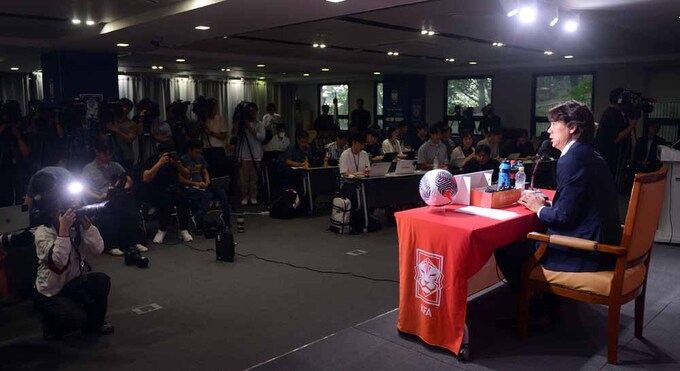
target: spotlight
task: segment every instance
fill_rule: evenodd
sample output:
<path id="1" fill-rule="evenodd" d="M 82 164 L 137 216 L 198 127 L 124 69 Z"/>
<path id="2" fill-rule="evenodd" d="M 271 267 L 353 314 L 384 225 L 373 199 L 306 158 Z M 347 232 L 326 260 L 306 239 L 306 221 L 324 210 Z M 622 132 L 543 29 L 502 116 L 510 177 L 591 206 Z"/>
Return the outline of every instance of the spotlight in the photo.
<path id="1" fill-rule="evenodd" d="M 333 3 L 338 3 L 346 1 L 344 0 L 325 0 L 328 2 Z"/>
<path id="2" fill-rule="evenodd" d="M 127 43 L 119 43 L 115 46 L 120 47 L 129 47 L 129 44 Z"/>
<path id="3" fill-rule="evenodd" d="M 320 44 L 319 43 L 319 48 L 326 48 L 326 44 L 322 44 L 324 43 Z"/>
<path id="4" fill-rule="evenodd" d="M 311 45 L 315 48 L 318 48 L 320 45 L 317 43 L 315 43 Z"/>
<path id="5" fill-rule="evenodd" d="M 546 50 L 545 52 L 544 50 L 544 54 L 547 55 L 551 55 L 554 53 L 551 51 Z"/>
<path id="6" fill-rule="evenodd" d="M 388 50 L 387 55 L 390 56 L 394 55 L 394 52 L 390 51 L 389 52 Z"/>
<path id="7" fill-rule="evenodd" d="M 328 72 L 331 70 L 328 68 L 322 68 L 321 71 L 324 72 Z"/>
<path id="8" fill-rule="evenodd" d="M 501 47 L 505 46 L 505 44 L 498 42 L 494 42 L 492 45 L 492 46 L 497 47 Z"/>
<path id="9" fill-rule="evenodd" d="M 158 66 L 157 66 L 153 65 L 155 66 L 150 67 L 155 70 L 158 69 Z"/>
<path id="10" fill-rule="evenodd" d="M 71 20 L 72 24 L 77 25 L 81 24 L 83 22 L 79 19 L 75 18 Z"/>
<path id="11" fill-rule="evenodd" d="M 422 29 L 421 31 L 421 35 L 427 35 L 428 33 L 429 32 L 425 29 Z"/>
<path id="12" fill-rule="evenodd" d="M 373 75 L 381 75 L 381 72 L 375 71 L 377 72 L 373 72 Z"/>
<path id="13" fill-rule="evenodd" d="M 518 14 L 520 22 L 527 24 L 533 23 L 535 21 L 537 14 L 537 10 L 535 6 L 529 5 L 525 5 L 520 8 Z"/>
<path id="14" fill-rule="evenodd" d="M 265 80 L 265 77 L 259 77 L 260 80 Z"/>
<path id="15" fill-rule="evenodd" d="M 433 36 L 435 35 L 435 31 L 430 30 L 430 31 L 427 32 L 428 37 L 429 36 Z"/>
<path id="16" fill-rule="evenodd" d="M 161 70 L 165 67 L 162 66 L 158 66 L 158 69 Z"/>
<path id="17" fill-rule="evenodd" d="M 572 59 L 575 57 L 572 55 L 565 55 L 564 58 L 567 59 Z"/>
<path id="18" fill-rule="evenodd" d="M 475 65 L 478 63 L 475 61 L 471 61 L 467 63 L 469 63 L 469 65 Z"/>
<path id="19" fill-rule="evenodd" d="M 77 181 L 72 181 L 68 186 L 68 190 L 70 194 L 75 195 L 80 194 L 83 190 L 84 187 L 83 187 L 82 183 L 81 183 Z"/>
<path id="20" fill-rule="evenodd" d="M 455 59 L 453 58 L 448 58 L 444 60 L 447 62 L 455 62 Z"/>
<path id="21" fill-rule="evenodd" d="M 258 68 L 263 68 L 266 66 L 263 64 L 259 64 L 255 66 Z"/>
<path id="22" fill-rule="evenodd" d="M 304 73 L 303 75 L 304 77 L 308 77 L 311 75 L 308 73 Z"/>
<path id="23" fill-rule="evenodd" d="M 211 28 L 208 26 L 200 25 L 195 27 L 196 30 L 208 30 Z"/>
<path id="24" fill-rule="evenodd" d="M 182 63 L 187 61 L 185 60 L 187 59 L 179 58 L 175 60 L 177 61 L 175 62 Z"/>
<path id="25" fill-rule="evenodd" d="M 87 20 L 86 23 L 87 26 L 91 26 L 95 25 L 95 22 L 91 20 Z"/>
<path id="26" fill-rule="evenodd" d="M 575 32 L 578 28 L 579 26 L 579 22 L 577 18 L 573 19 L 570 19 L 565 22 L 563 27 L 565 32 L 571 33 Z"/>
<path id="27" fill-rule="evenodd" d="M 19 67 L 11 67 L 10 70 L 14 71 L 18 71 L 19 69 Z"/>

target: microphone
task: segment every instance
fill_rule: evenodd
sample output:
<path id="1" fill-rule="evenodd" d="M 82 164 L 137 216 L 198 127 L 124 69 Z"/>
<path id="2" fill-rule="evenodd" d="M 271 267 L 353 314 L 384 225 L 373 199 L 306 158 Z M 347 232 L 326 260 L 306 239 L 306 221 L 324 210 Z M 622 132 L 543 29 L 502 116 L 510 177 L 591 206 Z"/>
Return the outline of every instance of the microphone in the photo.
<path id="1" fill-rule="evenodd" d="M 539 165 L 544 158 L 550 150 L 552 146 L 550 140 L 544 140 L 538 150 L 537 155 L 536 153 L 537 159 L 533 169 L 531 183 L 529 188 L 534 189 L 534 184 L 535 178 Z"/>

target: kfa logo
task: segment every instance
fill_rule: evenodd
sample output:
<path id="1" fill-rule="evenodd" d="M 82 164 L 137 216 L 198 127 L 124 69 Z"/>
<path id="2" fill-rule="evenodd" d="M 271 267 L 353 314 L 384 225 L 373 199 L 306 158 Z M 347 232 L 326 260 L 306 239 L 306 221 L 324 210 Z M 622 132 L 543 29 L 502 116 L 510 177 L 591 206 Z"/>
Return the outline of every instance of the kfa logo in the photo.
<path id="1" fill-rule="evenodd" d="M 435 254 L 424 251 L 420 249 L 416 249 L 416 273 L 415 277 L 416 289 L 416 297 L 420 299 L 427 304 L 439 306 L 441 300 L 443 276 L 443 268 L 444 260 L 442 255 Z"/>

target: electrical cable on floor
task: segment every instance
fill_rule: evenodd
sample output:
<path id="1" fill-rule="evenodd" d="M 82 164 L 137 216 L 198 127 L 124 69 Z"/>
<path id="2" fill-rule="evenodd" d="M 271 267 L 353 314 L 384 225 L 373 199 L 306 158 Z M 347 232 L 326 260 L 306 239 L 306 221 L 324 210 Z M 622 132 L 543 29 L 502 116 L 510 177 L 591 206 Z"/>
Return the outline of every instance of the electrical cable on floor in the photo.
<path id="1" fill-rule="evenodd" d="M 285 265 L 293 268 L 306 270 L 311 271 L 317 273 L 325 274 L 348 275 L 357 278 L 359 278 L 377 282 L 384 282 L 399 283 L 399 280 L 376 278 L 358 274 L 351 272 L 330 271 L 326 271 L 312 268 L 304 266 L 299 266 L 291 263 L 265 258 L 261 257 L 253 253 L 246 254 L 236 253 L 234 254 L 241 257 L 253 257 L 260 260 L 271 263 Z M 201 249 L 197 248 L 183 242 L 179 242 L 173 246 L 179 244 L 188 247 L 193 250 L 201 252 L 208 252 L 215 251 L 215 248 Z"/>

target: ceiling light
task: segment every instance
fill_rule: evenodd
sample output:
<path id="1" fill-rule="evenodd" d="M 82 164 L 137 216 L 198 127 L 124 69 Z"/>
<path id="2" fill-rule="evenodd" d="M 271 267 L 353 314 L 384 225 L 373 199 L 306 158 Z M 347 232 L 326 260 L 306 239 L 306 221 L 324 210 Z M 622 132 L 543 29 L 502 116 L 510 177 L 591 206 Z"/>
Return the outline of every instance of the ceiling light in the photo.
<path id="1" fill-rule="evenodd" d="M 578 18 L 572 18 L 574 19 L 570 19 L 565 22 L 563 27 L 565 32 L 571 33 L 575 32 L 578 28 L 579 27 L 579 23 Z"/>
<path id="2" fill-rule="evenodd" d="M 444 61 L 449 62 L 455 62 L 455 59 L 453 58 L 448 58 Z"/>
<path id="3" fill-rule="evenodd" d="M 232 71 L 228 68 L 221 68 L 221 71 L 224 72 L 229 72 Z"/>
<path id="4" fill-rule="evenodd" d="M 523 5 L 519 10 L 518 14 L 520 22 L 527 24 L 532 23 L 535 21 L 537 14 L 537 10 L 535 6 L 533 5 Z"/>
<path id="5" fill-rule="evenodd" d="M 81 24 L 83 22 L 79 19 L 75 18 L 71 20 L 72 24 L 77 25 Z"/>
<path id="6" fill-rule="evenodd" d="M 120 47 L 129 47 L 129 44 L 127 43 L 119 43 L 115 46 Z"/>
<path id="7" fill-rule="evenodd" d="M 378 71 L 374 72 L 373 71 L 373 75 L 381 75 L 381 72 L 376 72 Z"/>
<path id="8" fill-rule="evenodd" d="M 150 67 L 155 70 L 158 69 L 158 66 L 157 66 L 153 65 L 155 66 Z"/>
<path id="9" fill-rule="evenodd" d="M 395 52 L 389 51 L 388 50 L 387 55 L 392 56 L 394 53 Z"/>
<path id="10" fill-rule="evenodd" d="M 328 68 L 322 68 L 321 71 L 324 72 L 328 72 L 331 70 Z"/>
<path id="11" fill-rule="evenodd" d="M 478 63 L 475 61 L 474 61 L 467 62 L 471 65 L 475 65 Z"/>
<path id="12" fill-rule="evenodd" d="M 498 42 L 494 42 L 492 45 L 496 47 L 501 47 L 505 46 L 505 44 Z"/>
<path id="13" fill-rule="evenodd" d="M 308 77 L 311 75 L 308 73 L 304 73 L 303 75 L 304 77 Z"/>
<path id="14" fill-rule="evenodd" d="M 87 26 L 91 26 L 95 25 L 95 22 L 91 20 L 87 20 L 86 23 Z"/>
<path id="15" fill-rule="evenodd" d="M 427 32 L 427 35 L 430 36 L 434 36 L 436 34 L 435 31 L 430 30 L 430 31 Z"/>
<path id="16" fill-rule="evenodd" d="M 263 64 L 258 64 L 256 67 L 260 68 L 264 68 L 266 66 Z"/>
<path id="17" fill-rule="evenodd" d="M 565 55 L 564 58 L 567 59 L 571 59 L 575 57 L 572 55 Z"/>
<path id="18" fill-rule="evenodd" d="M 175 60 L 177 61 L 175 62 L 182 63 L 187 61 L 185 60 L 187 59 L 179 58 Z"/>
<path id="19" fill-rule="evenodd" d="M 554 27 L 559 21 L 559 17 L 557 16 L 556 16 L 551 20 L 550 24 L 549 22 L 550 27 Z"/>
<path id="20" fill-rule="evenodd" d="M 223 39 L 228 39 L 228 36 L 223 36 Z"/>
<path id="21" fill-rule="evenodd" d="M 327 2 L 336 3 L 344 2 L 346 0 L 326 0 Z"/>
<path id="22" fill-rule="evenodd" d="M 387 54 L 389 56 L 398 56 L 399 54 L 399 52 L 395 51 L 388 51 Z"/>
<path id="23" fill-rule="evenodd" d="M 547 55 L 551 55 L 554 53 L 551 51 L 546 50 L 545 52 L 544 50 L 544 54 Z"/>
<path id="24" fill-rule="evenodd" d="M 326 48 L 327 47 L 326 44 L 322 44 L 324 43 L 320 44 L 319 43 L 319 48 Z"/>
<path id="25" fill-rule="evenodd" d="M 162 66 L 158 66 L 158 68 L 159 70 L 165 68 Z"/>
<path id="26" fill-rule="evenodd" d="M 425 29 L 422 29 L 421 31 L 421 35 L 427 35 L 428 33 L 429 32 Z"/>
<path id="27" fill-rule="evenodd" d="M 208 30 L 211 28 L 208 26 L 200 25 L 195 27 L 196 30 Z"/>
<path id="28" fill-rule="evenodd" d="M 266 78 L 264 77 L 259 77 L 260 80 L 264 80 Z"/>
<path id="29" fill-rule="evenodd" d="M 17 67 L 11 67 L 10 70 L 15 71 L 19 70 L 19 68 Z"/>
<path id="30" fill-rule="evenodd" d="M 312 46 L 315 48 L 318 48 L 319 46 L 319 44 L 318 43 L 314 43 Z"/>

